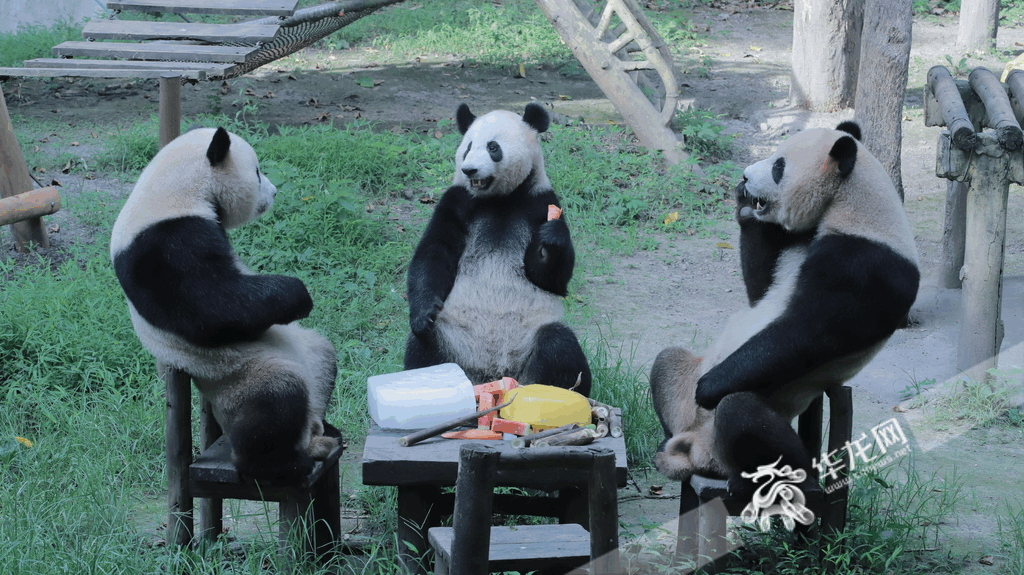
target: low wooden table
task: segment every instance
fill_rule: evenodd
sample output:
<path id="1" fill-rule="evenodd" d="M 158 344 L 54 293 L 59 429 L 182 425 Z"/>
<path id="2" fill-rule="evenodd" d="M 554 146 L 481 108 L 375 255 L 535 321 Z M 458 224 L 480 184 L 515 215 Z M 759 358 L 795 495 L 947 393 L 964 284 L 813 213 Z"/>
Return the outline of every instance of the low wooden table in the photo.
<path id="1" fill-rule="evenodd" d="M 442 519 L 453 514 L 454 492 L 443 493 L 443 488 L 455 486 L 458 473 L 459 449 L 467 440 L 453 440 L 436 437 L 410 447 L 399 447 L 397 440 L 409 432 L 385 431 L 373 426 L 366 438 L 362 462 L 363 484 L 398 487 L 398 539 L 402 560 L 409 572 L 425 573 L 430 569 L 423 559 L 429 547 L 427 529 L 440 525 Z M 577 523 L 588 525 L 586 487 L 588 479 L 584 472 L 565 469 L 555 469 L 542 475 L 536 472 L 506 471 L 498 472 L 497 485 L 544 491 L 539 495 L 494 495 L 494 510 L 500 513 L 557 517 L 560 523 Z M 624 438 L 604 437 L 590 445 L 611 447 L 615 452 L 617 485 L 626 486 L 626 451 Z"/>

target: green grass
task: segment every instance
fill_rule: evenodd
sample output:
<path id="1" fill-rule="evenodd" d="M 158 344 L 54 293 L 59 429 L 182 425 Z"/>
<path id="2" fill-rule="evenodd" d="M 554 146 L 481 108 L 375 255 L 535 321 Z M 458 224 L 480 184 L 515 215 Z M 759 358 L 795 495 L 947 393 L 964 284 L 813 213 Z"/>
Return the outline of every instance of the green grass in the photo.
<path id="1" fill-rule="evenodd" d="M 10 33 L 0 34 L 0 66 L 7 67 L 21 67 L 24 60 L 37 58 L 50 57 L 52 47 L 66 41 L 81 40 L 82 26 L 74 23 L 64 22 L 55 25 L 49 28 L 38 26 L 22 28 L 16 33 Z"/>

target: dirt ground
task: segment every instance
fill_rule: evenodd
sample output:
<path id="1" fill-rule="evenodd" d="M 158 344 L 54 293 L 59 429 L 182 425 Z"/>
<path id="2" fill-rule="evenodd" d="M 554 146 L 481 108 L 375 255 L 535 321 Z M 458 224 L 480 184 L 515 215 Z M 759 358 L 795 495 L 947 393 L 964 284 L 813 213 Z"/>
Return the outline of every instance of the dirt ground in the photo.
<path id="1" fill-rule="evenodd" d="M 960 61 L 952 46 L 956 31 L 956 17 L 922 18 L 915 23 L 910 77 L 903 128 L 903 173 L 907 209 L 916 235 L 924 276 L 911 327 L 896 334 L 884 352 L 851 382 L 855 398 L 855 436 L 896 415 L 901 418 L 919 468 L 962 479 L 967 489 L 939 544 L 967 573 L 999 573 L 1001 560 L 996 517 L 1018 496 L 1024 461 L 1019 430 L 937 431 L 925 418 L 893 412 L 911 382 L 953 378 L 960 292 L 936 287 L 946 183 L 934 176 L 935 148 L 939 129 L 923 126 L 922 89 L 929 66 Z M 618 116 L 580 67 L 528 69 L 525 78 L 516 77 L 515 70 L 473 66 L 455 59 L 421 60 L 396 65 L 380 63 L 380 55 L 366 48 L 328 53 L 311 51 L 223 85 L 208 83 L 183 88 L 183 115 L 220 110 L 233 115 L 239 91 L 248 88 L 261 99 L 260 119 L 273 124 L 345 122 L 361 118 L 408 130 L 431 130 L 465 101 L 478 111 L 500 108 L 519 110 L 531 99 L 546 103 L 556 113 L 600 122 Z M 721 238 L 672 237 L 655 249 L 622 258 L 608 276 L 577 278 L 576 289 L 587 294 L 599 311 L 585 329 L 622 342 L 622 352 L 646 371 L 657 352 L 668 345 L 684 345 L 698 352 L 708 345 L 732 313 L 746 305 L 736 251 L 714 246 Z M 709 41 L 681 65 L 684 99 L 722 114 L 728 131 L 736 134 L 736 163 L 743 166 L 768 154 L 784 137 L 806 127 L 833 126 L 853 113 L 813 114 L 787 107 L 792 10 L 751 8 L 740 2 L 722 8 L 697 9 L 693 23 L 706 28 Z M 12 115 L 117 126 L 155 114 L 158 94 L 154 82 L 114 83 L 57 81 L 7 81 L 3 86 Z M 1002 366 L 1021 363 L 1020 343 L 1024 337 L 1024 236 L 1016 224 L 1024 218 L 1020 187 L 1010 189 L 1003 311 L 1007 329 Z M 623 491 L 622 509 L 629 524 L 671 524 L 677 504 L 678 486 L 666 485 L 666 499 L 643 498 L 649 485 L 666 483 L 655 473 L 635 473 L 638 486 Z M 1024 28 L 1009 25 L 1000 29 L 997 54 L 970 58 L 968 68 L 985 65 L 997 72 L 1024 47 Z M 62 228 L 53 236 L 55 244 L 89 238 L 90 231 L 77 229 L 73 217 L 60 213 L 48 219 Z M 127 191 L 127 183 L 61 176 L 66 189 Z M 737 245 L 736 229 L 726 226 L 727 242 Z M 701 58 L 710 59 L 705 75 L 694 64 Z M 361 87 L 356 79 L 373 78 L 375 88 Z M 995 566 L 978 563 L 984 556 L 995 556 Z"/>

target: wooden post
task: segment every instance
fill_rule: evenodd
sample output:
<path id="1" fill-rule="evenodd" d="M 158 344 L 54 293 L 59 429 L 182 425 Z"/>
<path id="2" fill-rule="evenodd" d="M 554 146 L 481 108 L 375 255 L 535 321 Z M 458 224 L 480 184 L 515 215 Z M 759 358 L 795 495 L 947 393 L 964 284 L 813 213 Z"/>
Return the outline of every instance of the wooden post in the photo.
<path id="1" fill-rule="evenodd" d="M 161 75 L 159 82 L 159 147 L 162 148 L 168 143 L 180 135 L 181 111 L 181 76 L 171 73 Z"/>
<path id="2" fill-rule="evenodd" d="M 998 353 L 1002 337 L 1001 314 L 1001 280 L 1003 265 L 1009 178 L 1008 174 L 1016 157 L 1016 163 L 1020 162 L 1020 152 L 1012 154 L 1001 148 L 996 134 L 986 133 L 978 134 L 978 144 L 969 171 L 970 180 L 967 197 L 966 236 L 963 282 L 963 315 L 957 351 L 957 367 L 977 382 L 986 380 L 986 371 L 997 366 Z"/>
<path id="3" fill-rule="evenodd" d="M 459 575 L 487 575 L 492 507 L 492 498 L 500 452 L 485 445 L 472 443 L 461 447 L 458 475 L 456 486 L 456 503 L 453 520 L 454 539 L 452 546 L 450 572 Z"/>
<path id="4" fill-rule="evenodd" d="M 166 413 L 165 420 L 165 448 L 168 489 L 168 516 L 166 541 L 169 545 L 188 546 L 193 538 L 193 502 L 189 486 L 189 466 L 192 461 L 191 410 L 191 377 L 182 371 L 164 365 L 157 362 L 158 373 L 165 384 Z"/>
<path id="5" fill-rule="evenodd" d="M 615 456 L 611 449 L 595 452 L 589 483 L 589 527 L 591 542 L 591 560 L 593 567 L 591 571 L 593 575 L 621 574 L 618 549 L 618 529 L 617 486 L 615 474 Z M 611 522 L 608 518 L 617 518 Z"/>
<path id="6" fill-rule="evenodd" d="M 223 500 L 219 498 L 201 498 L 199 504 L 199 536 L 213 543 L 223 531 Z M 200 412 L 200 438 L 203 451 L 209 448 L 223 433 L 213 414 L 212 404 L 206 399 L 202 397 Z"/>
<path id="7" fill-rule="evenodd" d="M 940 285 L 947 289 L 959 289 L 963 286 L 960 276 L 964 261 L 964 253 L 966 237 L 966 209 L 967 183 L 947 179 L 947 184 L 941 254 L 940 277 Z"/>
<path id="8" fill-rule="evenodd" d="M 34 184 L 14 133 L 2 90 L 0 88 L 0 198 L 5 198 L 33 190 Z M 11 224 L 10 227 L 17 251 L 28 254 L 33 244 L 42 248 L 49 248 L 49 241 L 41 218 L 36 216 Z"/>

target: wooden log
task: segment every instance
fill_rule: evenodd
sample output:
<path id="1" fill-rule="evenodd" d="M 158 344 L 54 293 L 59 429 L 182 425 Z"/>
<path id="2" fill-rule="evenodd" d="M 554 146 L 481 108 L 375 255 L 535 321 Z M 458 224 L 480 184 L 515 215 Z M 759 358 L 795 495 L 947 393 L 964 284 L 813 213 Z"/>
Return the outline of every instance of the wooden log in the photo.
<path id="1" fill-rule="evenodd" d="M 580 424 L 573 423 L 534 433 L 514 439 L 509 444 L 514 448 L 524 448 L 530 446 L 533 441 L 548 437 L 568 431 L 580 428 Z"/>
<path id="2" fill-rule="evenodd" d="M 978 135 L 978 146 L 970 169 L 967 199 L 966 234 L 962 298 L 963 302 L 963 313 L 957 351 L 957 367 L 977 382 L 987 380 L 987 370 L 996 367 L 1001 339 L 1001 285 L 1005 239 L 1010 165 L 1011 154 L 1006 152 L 994 134 L 982 133 Z"/>
<path id="3" fill-rule="evenodd" d="M 991 71 L 983 67 L 977 67 L 969 74 L 969 82 L 972 88 L 984 104 L 987 116 L 986 125 L 996 131 L 998 143 L 1005 149 L 1009 151 L 1019 150 L 1024 144 L 1024 134 L 1014 114 L 1005 88 Z"/>
<path id="4" fill-rule="evenodd" d="M 454 539 L 452 546 L 450 573 L 462 575 L 482 575 L 488 573 L 488 555 L 489 551 L 493 501 L 492 497 L 496 479 L 496 472 L 501 454 L 498 450 L 487 449 L 475 444 L 469 444 L 461 447 L 458 477 L 456 484 L 456 500 L 453 518 Z"/>
<path id="5" fill-rule="evenodd" d="M 961 272 L 964 262 L 964 253 L 966 237 L 966 204 L 968 185 L 964 182 L 949 180 L 946 185 L 945 213 L 941 249 L 940 283 L 943 288 L 950 289 L 960 289 L 962 285 Z"/>
<path id="6" fill-rule="evenodd" d="M 408 447 L 427 439 L 434 437 L 455 428 L 469 423 L 484 415 L 497 411 L 511 404 L 511 400 L 499 405 L 448 421 L 439 425 L 411 433 L 398 439 L 398 444 L 404 447 Z"/>
<path id="7" fill-rule="evenodd" d="M 974 127 L 968 115 L 958 89 L 947 69 L 943 66 L 933 66 L 929 71 L 927 77 L 927 88 L 938 102 L 940 114 L 944 124 L 951 133 L 953 146 L 961 150 L 973 150 L 976 145 L 977 139 Z"/>
<path id="8" fill-rule="evenodd" d="M 39 218 L 40 216 L 54 213 L 60 209 L 61 201 L 58 189 L 51 186 L 30 191 L 0 199 L 0 225 L 6 225 L 32 218 Z"/>
<path id="9" fill-rule="evenodd" d="M 31 178 L 12 126 L 2 90 L 0 88 L 0 198 L 5 198 L 23 193 L 34 188 L 34 184 Z M 18 252 L 27 253 L 32 245 L 44 248 L 49 247 L 49 241 L 41 218 L 36 217 L 19 221 L 9 226 Z"/>
<path id="10" fill-rule="evenodd" d="M 166 469 L 168 484 L 168 516 L 166 540 L 169 545 L 188 546 L 193 538 L 193 503 L 189 481 L 189 466 L 192 460 L 191 408 L 191 377 L 183 371 L 158 363 L 157 370 L 165 385 L 166 412 L 165 417 L 165 447 Z"/>
<path id="11" fill-rule="evenodd" d="M 1007 76 L 1006 83 L 1009 93 L 1010 104 L 1019 123 L 1024 122 L 1024 70 L 1015 69 Z"/>

